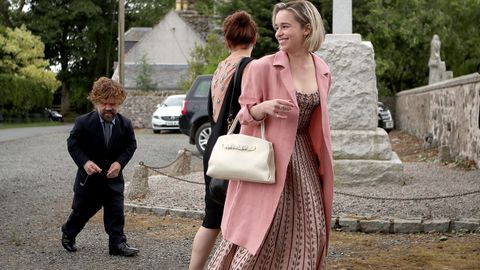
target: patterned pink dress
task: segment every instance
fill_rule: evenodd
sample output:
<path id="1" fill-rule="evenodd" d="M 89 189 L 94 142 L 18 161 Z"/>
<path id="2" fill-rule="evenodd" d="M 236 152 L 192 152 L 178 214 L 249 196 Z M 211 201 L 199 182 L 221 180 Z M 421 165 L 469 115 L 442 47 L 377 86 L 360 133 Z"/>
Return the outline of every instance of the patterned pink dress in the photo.
<path id="1" fill-rule="evenodd" d="M 299 121 L 294 149 L 287 170 L 287 175 L 284 188 L 273 220 L 270 228 L 261 247 L 255 256 L 247 252 L 247 250 L 223 239 L 208 265 L 208 269 L 236 269 L 240 270 L 267 269 L 275 270 L 286 269 L 299 269 L 303 270 L 320 269 L 325 269 L 326 255 L 326 234 L 324 210 L 322 200 L 320 177 L 318 173 L 318 161 L 312 149 L 310 137 L 308 131 L 311 115 L 319 102 L 319 96 L 317 92 L 310 94 L 297 93 L 297 99 L 300 110 L 299 115 Z"/>

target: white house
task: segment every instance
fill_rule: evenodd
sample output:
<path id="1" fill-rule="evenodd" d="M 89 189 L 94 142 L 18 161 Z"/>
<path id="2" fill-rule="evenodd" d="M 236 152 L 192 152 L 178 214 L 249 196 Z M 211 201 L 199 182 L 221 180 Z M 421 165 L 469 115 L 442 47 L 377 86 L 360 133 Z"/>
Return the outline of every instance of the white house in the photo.
<path id="1" fill-rule="evenodd" d="M 178 10 L 176 11 L 171 11 L 156 25 L 152 28 L 131 28 L 125 34 L 125 82 L 124 87 L 127 89 L 136 89 L 136 78 L 138 73 L 140 60 L 145 56 L 147 62 L 151 68 L 151 78 L 159 90 L 174 90 L 179 89 L 179 83 L 182 75 L 186 74 L 188 67 L 188 62 L 191 57 L 192 52 L 197 45 L 204 46 L 206 37 L 212 28 L 207 17 L 198 15 L 195 11 L 189 10 Z M 116 66 L 113 78 L 118 78 L 118 68 Z"/>

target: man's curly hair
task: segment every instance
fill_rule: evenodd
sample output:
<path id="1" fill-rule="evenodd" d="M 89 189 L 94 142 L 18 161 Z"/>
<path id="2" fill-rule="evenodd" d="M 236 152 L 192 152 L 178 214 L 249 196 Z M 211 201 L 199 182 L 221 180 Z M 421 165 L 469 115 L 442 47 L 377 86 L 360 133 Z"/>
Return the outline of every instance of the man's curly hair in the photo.
<path id="1" fill-rule="evenodd" d="M 113 80 L 106 77 L 101 77 L 96 81 L 95 81 L 92 89 L 90 93 L 87 98 L 89 100 L 94 104 L 105 102 L 109 99 L 113 97 L 116 103 L 120 105 L 123 103 L 126 97 L 126 93 L 122 86 L 117 82 Z"/>

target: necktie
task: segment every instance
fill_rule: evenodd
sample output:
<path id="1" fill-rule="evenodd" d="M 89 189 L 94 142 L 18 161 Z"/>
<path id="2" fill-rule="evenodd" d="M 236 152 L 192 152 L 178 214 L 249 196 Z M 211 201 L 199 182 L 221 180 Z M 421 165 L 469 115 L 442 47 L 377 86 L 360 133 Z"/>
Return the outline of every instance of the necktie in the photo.
<path id="1" fill-rule="evenodd" d="M 111 127 L 112 123 L 104 121 L 103 123 L 104 127 L 104 134 L 105 144 L 108 146 L 111 135 Z"/>

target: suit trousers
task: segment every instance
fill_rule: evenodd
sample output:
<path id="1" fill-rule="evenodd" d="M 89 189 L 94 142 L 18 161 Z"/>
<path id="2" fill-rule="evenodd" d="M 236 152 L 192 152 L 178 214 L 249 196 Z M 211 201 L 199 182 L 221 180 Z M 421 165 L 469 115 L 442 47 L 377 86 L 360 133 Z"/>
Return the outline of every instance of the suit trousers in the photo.
<path id="1" fill-rule="evenodd" d="M 119 244 L 126 241 L 126 237 L 124 233 L 124 226 L 125 222 L 124 211 L 124 197 L 123 192 L 118 192 L 108 188 L 108 184 L 101 185 L 97 185 L 97 192 L 88 194 L 75 192 L 72 205 L 72 211 L 66 222 L 62 227 L 62 232 L 72 239 L 76 237 L 84 227 L 91 217 L 93 217 L 103 206 L 104 210 L 104 214 L 103 218 L 105 231 L 109 236 L 109 247 L 114 247 Z"/>

